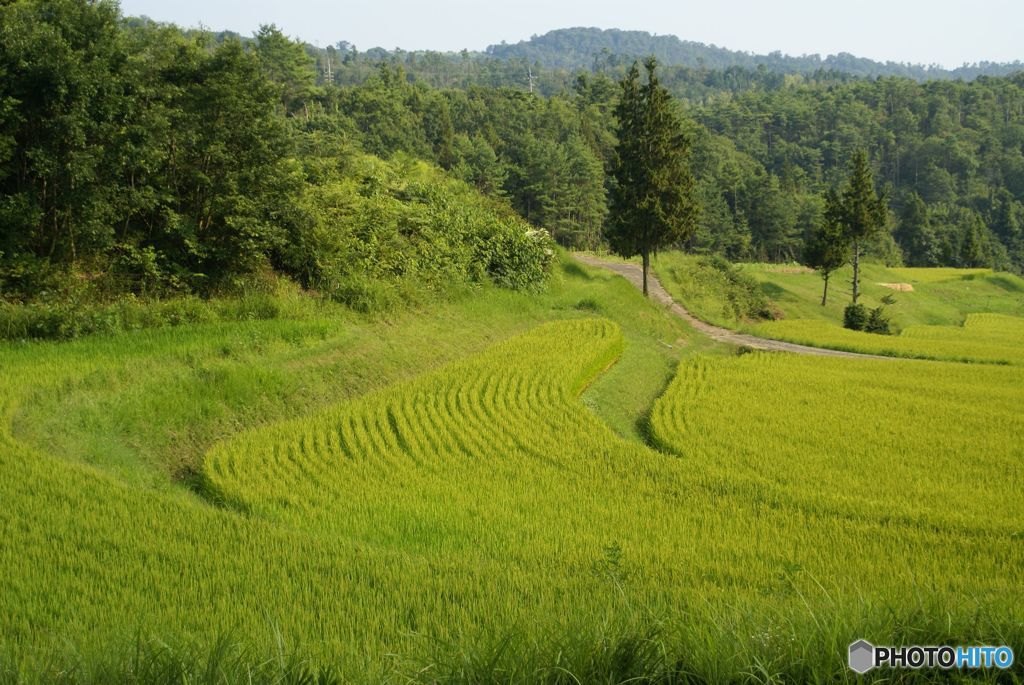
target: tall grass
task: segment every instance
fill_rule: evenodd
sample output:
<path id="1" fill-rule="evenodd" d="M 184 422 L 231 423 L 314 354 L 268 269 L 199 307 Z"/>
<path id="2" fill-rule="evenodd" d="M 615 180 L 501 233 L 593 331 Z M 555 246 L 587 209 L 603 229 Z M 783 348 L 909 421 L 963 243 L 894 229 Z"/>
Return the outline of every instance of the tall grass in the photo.
<path id="1" fill-rule="evenodd" d="M 282 284 L 275 292 L 255 292 L 233 297 L 203 299 L 193 296 L 183 296 L 165 300 L 143 300 L 127 297 L 107 303 L 65 301 L 16 304 L 0 301 L 0 340 L 68 340 L 91 335 L 217 322 L 254 321 L 282 318 L 308 319 L 324 311 L 324 304 L 315 298 L 302 294 L 295 287 Z"/>

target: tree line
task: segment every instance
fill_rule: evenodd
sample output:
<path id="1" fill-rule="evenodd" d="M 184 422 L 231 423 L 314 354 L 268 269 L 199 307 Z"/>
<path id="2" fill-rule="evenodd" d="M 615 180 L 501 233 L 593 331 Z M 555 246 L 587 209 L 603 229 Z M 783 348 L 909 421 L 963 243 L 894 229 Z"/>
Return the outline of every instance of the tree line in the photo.
<path id="1" fill-rule="evenodd" d="M 792 76 L 759 70 L 748 80 L 742 70 L 703 70 L 704 95 L 688 97 L 692 81 L 679 82 L 680 68 L 659 66 L 659 81 L 675 98 L 692 147 L 691 161 L 701 213 L 696 232 L 683 245 L 694 252 L 721 254 L 733 260 L 785 261 L 799 259 L 807 236 L 824 221 L 826 192 L 845 181 L 855 150 L 865 150 L 878 191 L 885 191 L 889 212 L 885 228 L 864 248 L 872 258 L 918 266 L 984 266 L 1017 271 L 1024 269 L 1024 73 L 1004 78 L 918 82 L 905 78 L 858 79 L 845 75 Z M 436 89 L 415 60 L 382 62 L 357 85 L 339 89 L 337 115 L 354 121 L 354 132 L 381 155 L 397 149 L 412 149 L 509 198 L 520 213 L 551 231 L 562 244 L 589 248 L 601 242 L 606 203 L 614 182 L 611 174 L 620 79 L 628 72 L 629 64 L 599 65 L 566 78 L 549 96 L 531 95 L 521 78 L 512 88 L 475 85 Z"/>
<path id="2" fill-rule="evenodd" d="M 833 71 L 860 77 L 903 77 L 922 81 L 944 79 L 971 79 L 981 76 L 1004 76 L 1024 69 L 1024 65 L 1019 61 L 1007 64 L 989 63 L 967 64 L 954 69 L 893 62 L 880 62 L 843 53 L 822 57 L 816 54 L 799 56 L 785 55 L 778 51 L 767 54 L 753 54 L 681 39 L 672 35 L 653 35 L 645 31 L 638 31 L 576 27 L 556 30 L 513 44 L 491 45 L 486 50 L 487 55 L 507 59 L 519 58 L 534 61 L 546 67 L 566 69 L 573 71 L 590 68 L 595 61 L 602 62 L 612 59 L 626 64 L 650 56 L 656 57 L 662 69 L 680 66 L 715 71 L 723 71 L 733 67 L 760 69 L 786 75 Z"/>
<path id="3" fill-rule="evenodd" d="M 314 65 L 302 46 L 269 26 L 246 42 L 147 22 L 125 22 L 111 0 L 15 0 L 0 7 L 0 295 L 15 300 L 67 299 L 70 293 L 162 295 L 236 290 L 265 273 L 279 273 L 365 309 L 468 282 L 489 280 L 508 287 L 529 288 L 542 283 L 551 254 L 548 238 L 515 215 L 505 200 L 489 197 L 415 157 L 439 158 L 380 126 L 370 131 L 368 114 L 380 110 L 382 122 L 399 127 L 403 104 L 385 82 L 388 100 L 375 101 L 372 88 L 356 93 L 317 89 Z M 434 142 L 421 119 L 412 127 Z M 387 161 L 367 153 L 386 152 Z"/>
<path id="4" fill-rule="evenodd" d="M 391 199 L 393 239 L 374 243 L 394 251 L 421 244 L 415 207 L 425 205 L 440 213 L 458 197 L 513 230 L 504 205 L 569 248 L 596 248 L 615 236 L 609 212 L 623 191 L 617 172 L 622 89 L 632 67 L 610 58 L 545 89 L 486 77 L 487 67 L 467 53 L 454 64 L 426 66 L 420 58 L 375 61 L 351 46 L 336 49 L 327 66 L 319 53 L 268 25 L 249 39 L 191 31 L 147 21 L 124 19 L 111 0 L 17 0 L 0 7 L 0 222 L 0 287 L 9 292 L 36 292 L 73 263 L 85 280 L 100 272 L 130 288 L 208 291 L 269 266 L 306 281 L 355 279 L 337 265 L 345 253 L 335 240 L 329 260 L 318 252 L 337 220 L 352 229 L 343 243 L 355 251 L 357 215 L 378 211 L 365 198 Z M 761 68 L 750 72 L 702 69 L 700 98 L 680 96 L 679 68 L 658 67 L 658 86 L 677 97 L 667 104 L 679 125 L 692 185 L 694 226 L 673 243 L 694 252 L 742 260 L 799 260 L 809 239 L 829 220 L 829 191 L 845 183 L 856 150 L 864 150 L 875 190 L 886 198 L 883 227 L 861 243 L 858 254 L 894 263 L 1024 269 L 1024 76 L 943 82 L 773 74 Z M 427 270 L 364 253 L 361 264 L 389 263 L 394 280 Z M 435 87 L 427 74 L 436 67 L 462 73 L 449 87 Z M 444 170 L 436 174 L 414 170 L 416 158 Z M 461 183 L 490 198 L 470 197 L 450 183 Z M 380 173 L 413 176 L 378 183 Z M 370 165 L 362 154 L 390 161 Z"/>

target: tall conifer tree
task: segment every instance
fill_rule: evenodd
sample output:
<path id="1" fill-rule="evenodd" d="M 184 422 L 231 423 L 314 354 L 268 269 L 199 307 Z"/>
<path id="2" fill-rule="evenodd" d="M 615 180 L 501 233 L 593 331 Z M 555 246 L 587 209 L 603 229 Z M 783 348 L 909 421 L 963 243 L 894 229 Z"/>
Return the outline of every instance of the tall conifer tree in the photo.
<path id="1" fill-rule="evenodd" d="M 846 264 L 849 257 L 849 246 L 839 223 L 841 212 L 841 204 L 835 191 L 829 190 L 825 197 L 825 209 L 823 221 L 806 237 L 802 261 L 804 265 L 814 269 L 822 276 L 824 283 L 821 305 L 826 307 L 829 282 L 832 273 Z"/>
<path id="2" fill-rule="evenodd" d="M 612 249 L 622 257 L 643 256 L 643 292 L 648 295 L 648 272 L 651 253 L 661 247 L 686 240 L 695 231 L 697 210 L 693 197 L 694 180 L 687 161 L 689 143 L 683 132 L 680 120 L 673 108 L 670 94 L 659 82 L 656 75 L 657 61 L 652 57 L 645 61 L 646 83 L 641 82 L 638 65 L 634 63 L 620 84 L 621 96 L 616 111 L 618 122 L 618 142 L 613 170 L 614 183 L 611 196 L 608 238 Z"/>
<path id="3" fill-rule="evenodd" d="M 853 267 L 852 296 L 853 303 L 858 303 L 860 282 L 859 260 L 866 242 L 878 234 L 887 221 L 887 202 L 885 197 L 876 194 L 866 152 L 859 149 L 853 156 L 850 178 L 842 194 L 837 217 L 845 236 L 852 248 L 851 258 Z"/>

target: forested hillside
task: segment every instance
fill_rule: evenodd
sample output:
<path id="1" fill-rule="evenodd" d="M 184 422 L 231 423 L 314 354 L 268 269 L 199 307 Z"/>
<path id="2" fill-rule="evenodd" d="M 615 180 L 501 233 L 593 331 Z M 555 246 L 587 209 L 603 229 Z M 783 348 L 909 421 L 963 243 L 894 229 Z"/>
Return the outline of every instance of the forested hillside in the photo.
<path id="1" fill-rule="evenodd" d="M 842 180 L 854 149 L 867 149 L 881 190 L 886 189 L 891 209 L 889 230 L 871 250 L 876 258 L 913 265 L 983 266 L 1020 271 L 1024 265 L 1024 154 L 1024 76 L 1020 71 L 1004 77 L 979 76 L 986 69 L 949 72 L 903 68 L 880 73 L 908 74 L 875 79 L 857 78 L 858 68 L 838 62 L 811 66 L 781 61 L 777 70 L 755 56 L 733 65 L 706 59 L 700 66 L 675 66 L 688 45 L 670 37 L 658 37 L 657 45 L 674 46 L 683 52 L 665 52 L 660 81 L 677 96 L 691 124 L 692 157 L 703 213 L 697 236 L 684 247 L 700 252 L 716 252 L 736 260 L 776 261 L 797 259 L 807 230 L 821 222 L 822 193 Z M 490 55 L 359 51 L 346 43 L 326 51 L 306 48 L 317 64 L 318 82 L 329 92 L 338 85 L 337 113 L 354 121 L 355 134 L 378 155 L 406 149 L 435 160 L 490 193 L 505 194 L 524 217 L 547 229 L 566 246 L 592 247 L 600 243 L 614 135 L 613 109 L 619 93 L 615 81 L 632 61 L 625 53 L 657 47 L 637 32 L 567 30 L 530 42 L 566 56 L 596 48 L 597 59 L 551 61 L 491 49 Z M 619 41 L 603 52 L 583 39 Z M 996 73 L 1012 72 L 1019 64 L 987 69 Z"/>
<path id="2" fill-rule="evenodd" d="M 777 51 L 766 55 L 759 55 L 692 41 L 684 41 L 673 35 L 653 35 L 644 31 L 576 27 L 556 30 L 513 44 L 490 45 L 485 51 L 489 55 L 504 59 L 517 58 L 539 63 L 547 67 L 574 70 L 587 69 L 603 63 L 614 63 L 653 55 L 665 65 L 717 70 L 739 67 L 753 69 L 762 68 L 781 74 L 812 74 L 820 70 L 840 72 L 859 77 L 899 76 L 920 80 L 945 79 L 971 79 L 981 76 L 1004 76 L 1024 68 L 1024 62 L 1005 64 L 985 62 L 964 65 L 955 69 L 893 62 L 880 62 L 845 53 L 823 56 L 817 55 L 789 56 Z"/>
<path id="3" fill-rule="evenodd" d="M 756 257 L 778 260 L 792 253 L 805 218 L 817 221 L 819 192 L 837 186 L 853 150 L 866 149 L 870 153 L 876 178 L 888 193 L 893 214 L 890 225 L 903 254 L 884 254 L 890 262 L 902 257 L 910 266 L 985 266 L 1020 269 L 1024 263 L 1021 227 L 1024 219 L 1024 78 L 1019 74 L 1007 79 L 982 78 L 974 82 L 928 82 L 920 85 L 905 79 L 858 81 L 840 86 L 807 86 L 771 92 L 751 92 L 715 105 L 693 109 L 694 116 L 720 146 L 741 153 L 730 169 L 722 164 L 731 155 L 717 155 L 720 172 L 716 195 L 720 216 L 725 216 L 729 192 L 721 181 L 728 177 L 746 159 L 756 162 L 753 174 L 747 174 L 747 220 Z M 708 224 L 709 235 L 724 234 Z"/>
<path id="4" fill-rule="evenodd" d="M 603 242 L 615 140 L 616 77 L 626 65 L 611 59 L 575 73 L 538 70 L 531 94 L 525 62 L 475 54 L 362 53 L 347 43 L 319 52 L 267 25 L 253 38 L 189 31 L 144 20 L 125 20 L 113 2 L 23 0 L 0 7 L 0 223 L 0 287 L 8 298 L 66 297 L 68 289 L 145 294 L 222 291 L 270 268 L 349 302 L 390 301 L 412 285 L 433 291 L 455 274 L 523 287 L 542 281 L 547 245 L 508 209 L 568 247 L 596 248 Z M 831 71 L 796 77 L 738 65 L 718 69 L 664 68 L 660 81 L 678 95 L 687 129 L 700 213 L 698 231 L 683 247 L 740 260 L 793 260 L 807 232 L 821 222 L 823 192 L 842 181 L 854 150 L 865 149 L 891 208 L 889 227 L 869 250 L 887 263 L 1024 269 L 1024 75 L 920 83 L 908 78 L 861 79 Z"/>
<path id="5" fill-rule="evenodd" d="M 1024 261 L 1024 75 L 924 84 L 901 78 L 794 83 L 778 89 L 753 89 L 684 108 L 690 124 L 691 153 L 702 209 L 699 232 L 686 246 L 698 252 L 719 252 L 733 260 L 795 260 L 808 230 L 821 222 L 823 191 L 840 183 L 856 148 L 868 150 L 880 188 L 887 191 L 891 208 L 890 229 L 872 249 L 877 258 L 914 265 L 985 266 L 1020 271 Z M 327 103 L 371 152 L 385 156 L 404 149 L 428 157 L 491 194 L 505 195 L 526 219 L 549 230 L 563 245 L 592 248 L 600 243 L 609 183 L 607 173 L 615 144 L 613 110 L 619 88 L 608 74 L 579 73 L 571 89 L 549 97 L 532 96 L 521 89 L 479 87 L 434 89 L 398 67 L 382 67 L 360 85 L 335 91 L 338 100 Z M 669 71 L 662 82 L 672 87 Z"/>
<path id="6" fill-rule="evenodd" d="M 366 98 L 364 111 L 401 109 L 397 96 L 374 102 L 371 88 L 358 93 L 316 88 L 314 65 L 301 46 L 269 28 L 252 41 L 220 39 L 147 22 L 125 25 L 114 2 L 25 0 L 0 6 L 0 292 L 5 299 L 84 303 L 131 293 L 145 297 L 239 291 L 273 271 L 357 308 L 373 308 L 487 280 L 516 289 L 541 285 L 551 256 L 549 238 L 517 217 L 504 200 L 488 198 L 423 160 L 397 152 L 422 153 L 414 144 L 391 145 L 368 130 L 359 134 L 361 98 Z M 387 162 L 363 151 L 387 153 Z M 400 124 L 382 114 L 381 123 Z"/>
<path id="7" fill-rule="evenodd" d="M 736 93 L 754 89 L 780 89 L 796 83 L 843 83 L 860 78 L 901 77 L 921 82 L 931 80 L 973 80 L 982 76 L 996 77 L 1012 75 L 1024 69 L 1023 62 L 999 63 L 983 62 L 947 69 L 937 66 L 875 61 L 849 54 L 789 56 L 778 52 L 760 55 L 680 39 L 674 36 L 657 36 L 641 31 L 603 30 L 595 28 L 560 29 L 513 44 L 503 43 L 487 47 L 484 51 L 466 50 L 455 52 L 374 48 L 362 49 L 346 40 L 325 48 L 306 45 L 307 53 L 317 61 L 321 82 L 355 86 L 370 77 L 380 64 L 401 65 L 407 73 L 436 88 L 480 86 L 517 88 L 551 96 L 571 88 L 579 72 L 608 74 L 620 78 L 632 62 L 653 55 L 660 61 L 664 80 L 680 98 L 699 103 L 726 93 Z M 247 39 L 229 31 L 218 35 Z M 132 19 L 132 23 L 147 23 L 147 19 Z"/>

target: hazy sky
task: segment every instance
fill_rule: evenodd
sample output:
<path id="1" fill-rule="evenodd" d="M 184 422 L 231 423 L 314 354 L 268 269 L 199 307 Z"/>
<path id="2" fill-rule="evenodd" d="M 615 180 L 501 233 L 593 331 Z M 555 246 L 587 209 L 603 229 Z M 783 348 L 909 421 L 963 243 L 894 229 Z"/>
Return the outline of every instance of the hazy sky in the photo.
<path id="1" fill-rule="evenodd" d="M 123 13 L 217 30 L 228 29 L 251 35 L 261 23 L 275 23 L 288 34 L 322 46 L 346 40 L 363 49 L 374 47 L 441 50 L 480 49 L 503 40 L 512 43 L 552 29 L 576 26 L 634 29 L 758 53 L 776 50 L 795 55 L 817 53 L 823 55 L 846 52 L 874 59 L 957 66 L 965 62 L 1024 60 L 1024 0 L 846 0 L 840 3 L 829 0 L 623 0 L 504 0 L 500 2 L 472 2 L 468 0 L 197 0 L 122 0 Z"/>

